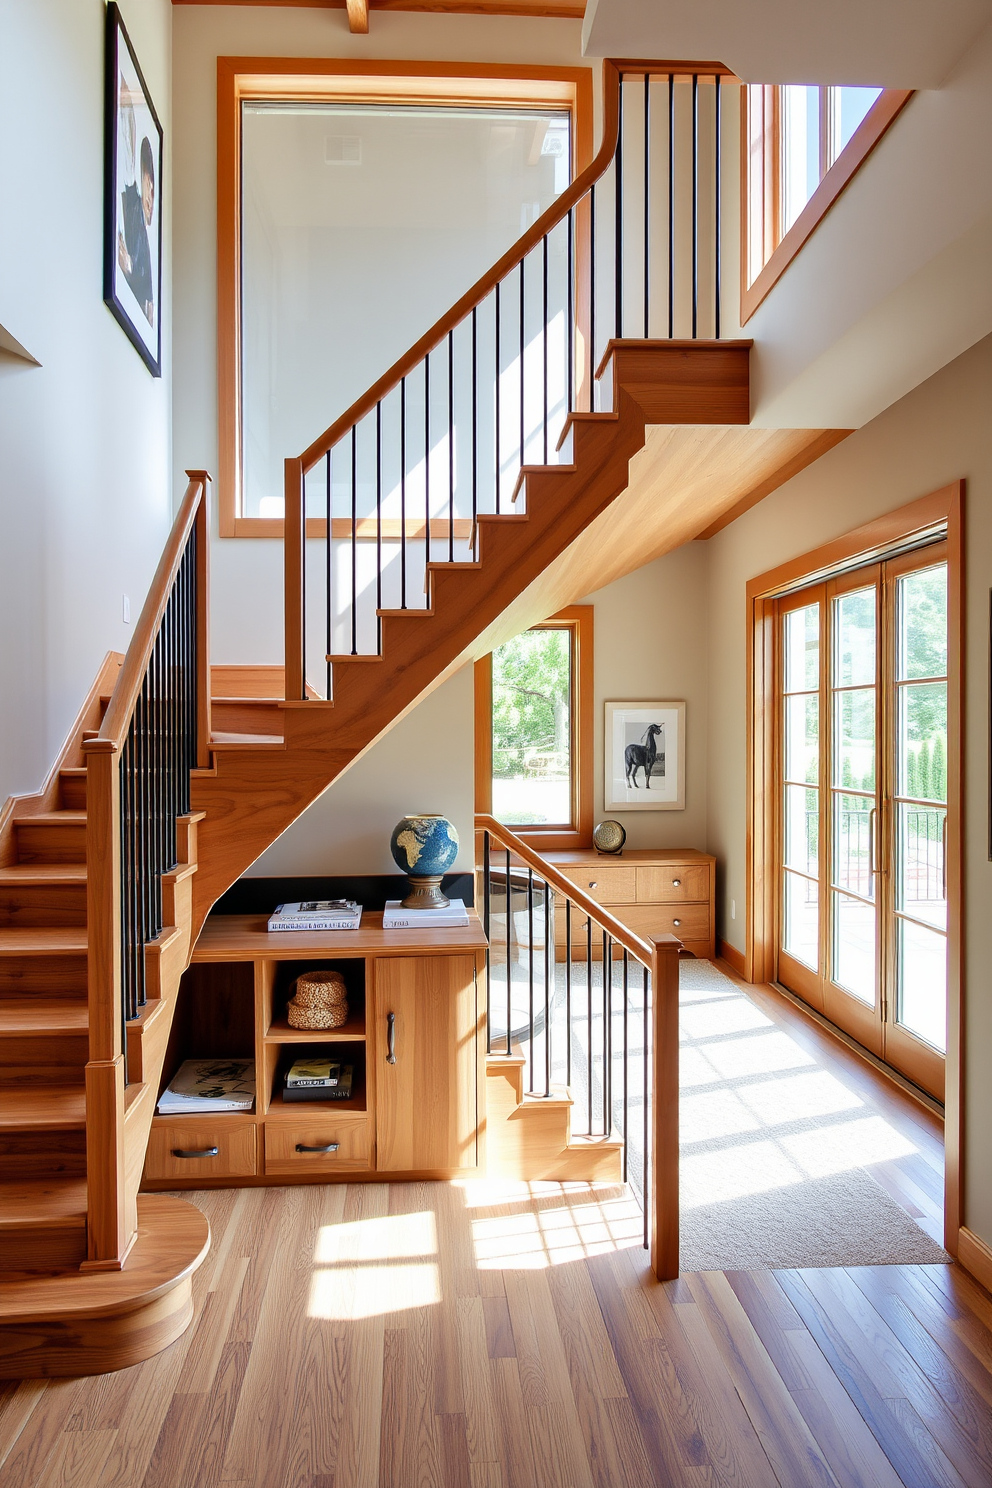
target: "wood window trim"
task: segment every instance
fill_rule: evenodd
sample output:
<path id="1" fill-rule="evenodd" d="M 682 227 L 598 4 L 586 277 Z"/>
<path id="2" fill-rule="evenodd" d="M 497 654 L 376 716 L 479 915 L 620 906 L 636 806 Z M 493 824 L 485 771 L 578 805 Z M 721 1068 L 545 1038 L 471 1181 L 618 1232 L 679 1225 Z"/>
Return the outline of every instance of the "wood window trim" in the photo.
<path id="1" fill-rule="evenodd" d="M 962 1168 L 964 1096 L 963 1018 L 963 748 L 962 667 L 964 655 L 964 483 L 961 479 L 754 578 L 747 585 L 747 770 L 746 891 L 744 978 L 751 983 L 773 981 L 776 967 L 775 923 L 776 867 L 774 832 L 774 791 L 767 788 L 775 762 L 773 609 L 775 599 L 830 575 L 867 564 L 946 532 L 948 575 L 948 778 L 947 782 L 948 988 L 948 1020 L 945 1074 L 945 1248 L 956 1257 L 964 1217 Z"/>
<path id="2" fill-rule="evenodd" d="M 748 87 L 741 88 L 741 262 L 740 325 L 745 325 L 792 262 L 912 97 L 914 90 L 885 89 L 869 111 L 833 164 L 827 171 L 796 220 L 773 249 L 753 281 L 749 285 L 750 171 L 748 124 Z M 772 133 L 776 136 L 771 149 L 766 148 L 764 167 L 768 183 L 765 191 L 766 211 L 779 212 L 779 111 L 777 103 L 773 107 Z"/>
<path id="3" fill-rule="evenodd" d="M 594 605 L 574 605 L 527 629 L 569 628 L 573 631 L 574 681 L 573 732 L 574 829 L 566 831 L 536 827 L 514 827 L 515 833 L 539 852 L 586 848 L 592 845 L 593 812 L 594 742 Z M 492 652 L 476 661 L 474 668 L 475 710 L 475 809 L 477 814 L 492 815 Z"/>
<path id="4" fill-rule="evenodd" d="M 593 156 L 593 68 L 442 62 L 374 61 L 327 58 L 226 57 L 217 58 L 217 242 L 218 508 L 220 537 L 283 538 L 283 519 L 242 516 L 241 281 L 241 104 L 249 99 L 340 100 L 359 102 L 443 102 L 454 104 L 567 108 L 572 117 L 573 175 L 586 168 Z M 308 537 L 323 535 L 308 521 Z"/>

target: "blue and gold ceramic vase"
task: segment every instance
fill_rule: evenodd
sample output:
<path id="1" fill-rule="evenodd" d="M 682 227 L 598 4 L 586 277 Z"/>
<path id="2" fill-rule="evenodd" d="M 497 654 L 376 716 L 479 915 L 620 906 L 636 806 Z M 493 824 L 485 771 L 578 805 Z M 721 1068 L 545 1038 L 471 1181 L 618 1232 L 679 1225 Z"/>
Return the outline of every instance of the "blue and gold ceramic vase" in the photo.
<path id="1" fill-rule="evenodd" d="M 453 865 L 458 851 L 459 839 L 456 829 L 443 815 L 435 814 L 406 815 L 393 830 L 390 841 L 391 853 L 398 867 L 408 875 L 411 890 L 402 903 L 404 908 L 426 909 L 447 907 L 449 901 L 440 888 L 443 874 Z"/>

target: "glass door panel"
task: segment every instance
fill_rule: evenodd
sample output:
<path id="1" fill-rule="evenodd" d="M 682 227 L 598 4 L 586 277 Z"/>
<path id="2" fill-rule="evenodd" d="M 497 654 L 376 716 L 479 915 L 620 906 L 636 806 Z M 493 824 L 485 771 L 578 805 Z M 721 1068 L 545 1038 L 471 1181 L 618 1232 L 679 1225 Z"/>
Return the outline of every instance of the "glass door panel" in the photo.
<path id="1" fill-rule="evenodd" d="M 779 800 L 782 882 L 780 949 L 793 981 L 802 987 L 802 994 L 819 1004 L 821 928 L 819 882 L 820 867 L 821 773 L 821 682 L 820 678 L 822 591 L 818 589 L 796 598 L 782 620 L 782 682 L 781 733 L 782 782 Z"/>

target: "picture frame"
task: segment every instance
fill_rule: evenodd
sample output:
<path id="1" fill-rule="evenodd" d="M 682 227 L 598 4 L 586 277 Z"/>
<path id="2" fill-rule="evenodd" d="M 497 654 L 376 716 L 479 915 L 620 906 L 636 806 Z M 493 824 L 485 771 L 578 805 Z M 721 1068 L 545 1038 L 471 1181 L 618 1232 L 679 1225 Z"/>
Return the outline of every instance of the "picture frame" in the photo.
<path id="1" fill-rule="evenodd" d="M 154 377 L 161 377 L 162 187 L 164 140 L 162 128 L 117 4 L 110 0 L 107 9 L 105 74 L 104 269 L 104 300 Z"/>
<path id="2" fill-rule="evenodd" d="M 684 701 L 630 702 L 611 701 L 605 703 L 604 760 L 604 810 L 610 811 L 655 810 L 685 810 L 685 725 L 686 705 Z"/>

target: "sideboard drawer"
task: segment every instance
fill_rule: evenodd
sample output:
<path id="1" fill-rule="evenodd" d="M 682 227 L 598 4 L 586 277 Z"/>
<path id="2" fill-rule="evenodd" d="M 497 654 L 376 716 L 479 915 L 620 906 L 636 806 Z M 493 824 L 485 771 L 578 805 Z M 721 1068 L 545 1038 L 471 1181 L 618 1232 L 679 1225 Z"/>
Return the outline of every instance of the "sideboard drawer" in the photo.
<path id="1" fill-rule="evenodd" d="M 603 904 L 634 903 L 637 897 L 637 873 L 643 870 L 637 870 L 634 865 L 609 864 L 602 867 L 592 864 L 579 866 L 570 865 L 560 870 L 564 876 L 597 902 Z"/>
<path id="2" fill-rule="evenodd" d="M 344 1114 L 337 1119 L 322 1112 L 310 1120 L 267 1120 L 264 1124 L 264 1161 L 265 1175 L 367 1170 L 370 1166 L 370 1127 L 366 1114 Z"/>
<path id="3" fill-rule="evenodd" d="M 184 1118 L 168 1123 L 153 1122 L 150 1132 L 144 1172 L 146 1180 L 183 1180 L 254 1176 L 256 1172 L 256 1128 L 250 1118 L 236 1125 L 226 1124 L 223 1117 L 217 1121 Z"/>
<path id="4" fill-rule="evenodd" d="M 623 922 L 635 933 L 643 937 L 652 935 L 673 934 L 683 941 L 708 941 L 710 934 L 710 917 L 709 904 L 697 903 L 682 905 L 662 905 L 656 904 L 636 904 L 623 911 Z"/>
<path id="5" fill-rule="evenodd" d="M 674 903 L 709 900 L 710 870 L 707 864 L 668 865 L 636 867 L 636 895 L 638 903 Z"/>

